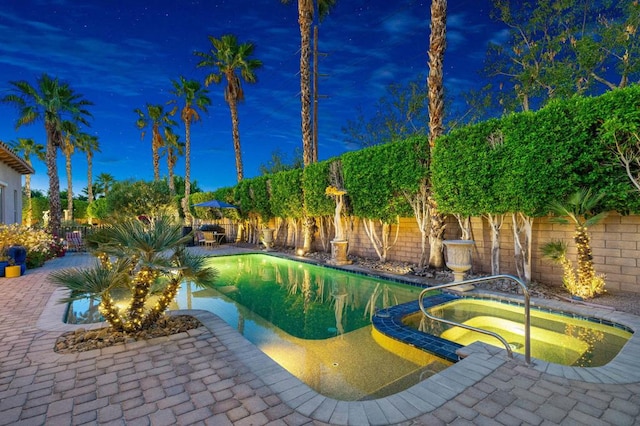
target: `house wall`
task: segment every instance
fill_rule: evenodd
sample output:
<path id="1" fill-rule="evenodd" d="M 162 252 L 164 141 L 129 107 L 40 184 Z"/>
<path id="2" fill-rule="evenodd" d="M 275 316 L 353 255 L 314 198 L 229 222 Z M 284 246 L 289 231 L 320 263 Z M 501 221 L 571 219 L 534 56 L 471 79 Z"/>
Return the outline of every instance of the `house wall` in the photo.
<path id="1" fill-rule="evenodd" d="M 21 223 L 22 219 L 22 175 L 18 172 L 4 163 L 0 162 L 0 223 L 10 224 L 15 223 Z"/>
<path id="2" fill-rule="evenodd" d="M 640 292 L 640 216 L 632 215 L 624 216 L 611 212 L 601 223 L 590 228 L 594 267 L 597 273 L 606 275 L 606 290 L 612 292 L 621 291 Z M 568 244 L 568 258 L 574 260 L 576 251 L 573 241 L 574 228 L 570 225 L 551 223 L 548 218 L 535 218 L 532 229 L 532 247 L 531 260 L 532 280 L 543 283 L 562 286 L 562 268 L 551 263 L 542 257 L 540 248 L 546 243 L 553 240 L 562 240 Z M 400 218 L 398 239 L 394 246 L 389 250 L 387 260 L 414 263 L 418 263 L 420 255 L 420 233 L 414 218 Z M 482 218 L 472 218 L 473 238 L 475 242 L 472 273 L 491 273 L 491 237 L 488 222 Z M 510 215 L 505 218 L 500 234 L 500 272 L 516 275 L 514 256 L 514 244 L 512 220 Z M 376 259 L 377 255 L 365 231 L 361 221 L 355 221 L 349 228 L 349 254 Z M 459 239 L 461 234 L 459 226 L 455 219 L 449 219 L 447 223 L 445 239 Z M 323 250 L 317 234 L 313 249 Z M 395 238 L 396 226 L 393 225 L 391 235 L 391 241 Z"/>

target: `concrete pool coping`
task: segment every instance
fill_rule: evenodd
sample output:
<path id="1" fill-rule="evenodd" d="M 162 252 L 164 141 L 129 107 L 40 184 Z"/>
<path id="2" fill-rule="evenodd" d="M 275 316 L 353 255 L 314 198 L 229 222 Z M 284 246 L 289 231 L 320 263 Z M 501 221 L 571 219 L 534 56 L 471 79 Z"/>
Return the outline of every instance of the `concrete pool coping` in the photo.
<path id="1" fill-rule="evenodd" d="M 286 405 L 300 414 L 318 421 L 337 425 L 360 424 L 389 424 L 406 422 L 433 411 L 490 375 L 509 361 L 503 349 L 479 343 L 475 343 L 458 351 L 461 361 L 408 389 L 388 397 L 364 401 L 339 401 L 319 394 L 287 371 L 261 351 L 220 318 L 206 311 L 175 311 L 175 313 L 187 313 L 194 316 L 251 370 L 271 388 Z M 640 338 L 636 332 L 640 327 L 640 317 L 604 308 L 589 306 L 584 307 L 547 299 L 532 299 L 532 304 L 539 304 L 552 309 L 569 311 L 586 316 L 599 317 L 609 321 L 622 324 L 633 330 L 634 334 L 621 351 L 609 364 L 601 367 L 568 367 L 536 360 L 532 366 L 525 366 L 523 357 L 516 355 L 515 361 L 519 368 L 530 369 L 571 380 L 608 385 L 640 382 L 640 361 L 635 354 L 640 353 Z M 101 328 L 105 323 L 82 326 L 63 324 L 62 319 L 65 307 L 56 301 L 64 294 L 62 289 L 56 289 L 48 300 L 44 309 L 37 322 L 36 328 L 45 331 L 65 332 L 81 328 Z M 61 355 L 50 352 L 50 361 L 71 355 Z M 39 343 L 53 345 L 50 341 Z M 484 292 L 495 296 L 500 294 Z M 123 345 L 135 346 L 137 343 Z M 84 357 L 92 355 L 88 352 Z"/>

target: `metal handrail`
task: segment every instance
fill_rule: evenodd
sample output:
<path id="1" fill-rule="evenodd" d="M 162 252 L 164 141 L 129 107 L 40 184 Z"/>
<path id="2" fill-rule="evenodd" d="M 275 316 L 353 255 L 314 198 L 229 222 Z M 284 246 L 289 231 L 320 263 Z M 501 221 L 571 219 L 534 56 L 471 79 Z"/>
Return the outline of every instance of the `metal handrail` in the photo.
<path id="1" fill-rule="evenodd" d="M 513 358 L 513 352 L 508 342 L 503 337 L 496 333 L 464 324 L 458 323 L 442 318 L 435 317 L 428 313 L 423 304 L 423 299 L 428 292 L 461 285 L 472 284 L 499 279 L 506 279 L 514 281 L 522 288 L 524 296 L 525 307 L 524 318 L 525 326 L 524 330 L 525 336 L 525 362 L 531 365 L 530 344 L 530 296 L 527 286 L 518 278 L 511 275 L 502 274 L 486 277 L 477 278 L 461 281 L 453 282 L 432 287 L 425 288 L 420 294 L 418 300 L 419 306 L 424 315 L 432 320 L 442 322 L 446 324 L 461 327 L 466 329 L 495 337 L 505 346 L 509 358 Z"/>

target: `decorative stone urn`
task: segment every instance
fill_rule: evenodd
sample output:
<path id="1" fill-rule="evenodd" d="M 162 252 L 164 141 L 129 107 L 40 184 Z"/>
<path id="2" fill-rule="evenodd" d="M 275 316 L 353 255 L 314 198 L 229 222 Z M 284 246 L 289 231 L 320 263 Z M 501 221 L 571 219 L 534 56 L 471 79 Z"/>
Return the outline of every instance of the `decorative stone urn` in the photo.
<path id="1" fill-rule="evenodd" d="M 327 262 L 334 265 L 344 265 L 353 263 L 347 258 L 348 240 L 335 240 L 335 239 L 331 241 L 331 259 Z"/>
<path id="2" fill-rule="evenodd" d="M 472 267 L 471 258 L 471 251 L 474 244 L 474 240 L 446 240 L 442 242 L 445 246 L 447 255 L 446 266 L 454 272 L 454 282 L 463 281 L 465 277 L 465 273 Z M 472 283 L 458 286 L 452 288 L 459 291 L 469 291 L 474 289 Z"/>
<path id="3" fill-rule="evenodd" d="M 262 241 L 265 247 L 266 252 L 267 251 L 271 251 L 273 247 L 274 243 L 274 240 L 273 235 L 275 230 L 271 228 L 263 228 L 262 231 Z"/>
<path id="4" fill-rule="evenodd" d="M 344 202 L 344 197 L 347 193 L 347 191 L 333 186 L 328 186 L 325 191 L 326 195 L 334 197 L 336 204 L 334 216 L 334 222 L 335 234 L 334 238 L 331 242 L 331 251 L 332 255 L 328 263 L 335 265 L 343 265 L 352 263 L 348 259 L 347 255 L 348 245 L 348 241 L 345 237 L 341 213 Z"/>

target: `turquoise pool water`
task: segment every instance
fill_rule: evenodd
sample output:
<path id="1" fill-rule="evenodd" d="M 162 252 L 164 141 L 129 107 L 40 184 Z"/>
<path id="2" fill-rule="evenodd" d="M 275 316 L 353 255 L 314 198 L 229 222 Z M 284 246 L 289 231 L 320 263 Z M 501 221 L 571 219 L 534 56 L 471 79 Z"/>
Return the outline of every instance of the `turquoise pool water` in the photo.
<path id="1" fill-rule="evenodd" d="M 277 362 L 317 391 L 327 396 L 342 400 L 355 400 L 386 396 L 405 389 L 452 364 L 426 352 L 420 359 L 403 357 L 379 345 L 372 336 L 370 319 L 377 309 L 417 299 L 422 288 L 263 254 L 212 257 L 207 261 L 219 271 L 216 289 L 198 290 L 189 283 L 185 283 L 171 309 L 200 309 L 210 311 L 220 317 Z M 96 313 L 98 302 L 88 302 L 74 303 L 68 319 L 87 318 L 96 321 L 96 314 L 89 311 L 90 303 Z"/>

